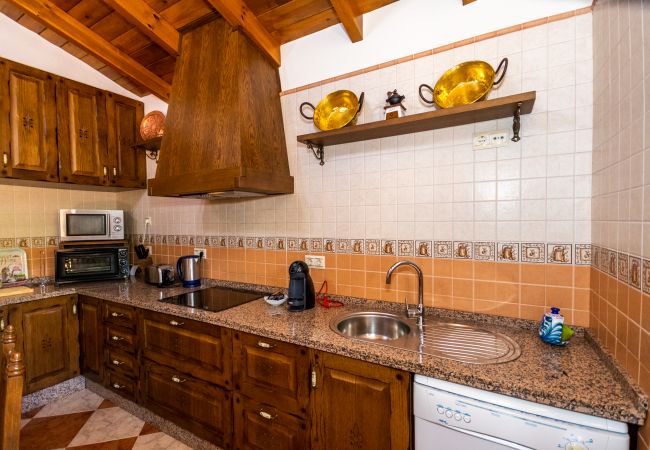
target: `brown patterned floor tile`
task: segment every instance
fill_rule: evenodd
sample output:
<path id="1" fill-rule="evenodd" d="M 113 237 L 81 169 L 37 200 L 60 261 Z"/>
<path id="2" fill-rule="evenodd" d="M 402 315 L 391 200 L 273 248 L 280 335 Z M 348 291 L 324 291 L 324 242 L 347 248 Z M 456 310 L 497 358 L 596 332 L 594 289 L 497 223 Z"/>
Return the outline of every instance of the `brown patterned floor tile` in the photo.
<path id="1" fill-rule="evenodd" d="M 64 447 L 69 444 L 93 413 L 92 411 L 78 413 L 39 418 L 34 418 L 21 429 L 20 438 L 20 448 L 32 450 L 36 449 L 45 450 Z"/>
<path id="2" fill-rule="evenodd" d="M 145 423 L 140 433 L 141 436 L 144 435 L 155 433 L 160 431 L 160 430 L 156 428 L 156 427 L 149 423 L 145 422 Z"/>
<path id="3" fill-rule="evenodd" d="M 136 442 L 137 436 L 135 437 L 93 444 L 89 444 L 75 447 L 67 447 L 67 449 L 82 450 L 131 450 Z"/>
<path id="4" fill-rule="evenodd" d="M 31 410 L 22 414 L 21 417 L 21 418 L 26 419 L 32 418 L 44 407 L 42 406 L 40 407 L 38 407 Z"/>
<path id="5" fill-rule="evenodd" d="M 110 400 L 104 399 L 97 409 L 101 409 L 113 407 L 115 406 Z"/>

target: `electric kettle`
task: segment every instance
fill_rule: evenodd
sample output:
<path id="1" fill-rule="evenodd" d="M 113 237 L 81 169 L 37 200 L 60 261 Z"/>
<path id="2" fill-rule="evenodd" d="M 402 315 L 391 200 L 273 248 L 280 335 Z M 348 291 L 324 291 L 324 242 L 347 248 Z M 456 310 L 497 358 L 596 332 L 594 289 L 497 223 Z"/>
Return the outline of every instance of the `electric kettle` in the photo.
<path id="1" fill-rule="evenodd" d="M 182 256 L 178 259 L 176 267 L 179 278 L 182 282 L 182 287 L 196 287 L 201 285 L 201 257 L 197 255 L 185 255 L 187 256 Z"/>

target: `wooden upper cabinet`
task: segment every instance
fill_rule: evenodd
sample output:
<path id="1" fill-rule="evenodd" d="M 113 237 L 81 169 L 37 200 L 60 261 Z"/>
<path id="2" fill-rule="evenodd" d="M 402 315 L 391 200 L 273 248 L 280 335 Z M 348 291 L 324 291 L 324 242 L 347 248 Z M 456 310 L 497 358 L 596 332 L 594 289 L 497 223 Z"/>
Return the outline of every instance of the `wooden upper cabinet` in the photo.
<path id="1" fill-rule="evenodd" d="M 102 185 L 108 182 L 108 170 L 106 118 L 106 97 L 103 91 L 80 83 L 62 79 L 57 84 L 57 110 L 59 131 L 58 136 L 58 141 L 60 164 L 60 181 L 90 185 Z"/>
<path id="2" fill-rule="evenodd" d="M 139 135 L 139 126 L 143 118 L 144 107 L 142 102 L 108 92 L 107 107 L 109 170 L 110 185 L 121 187 L 146 188 L 146 158 L 144 152 L 136 150 L 132 146 L 137 142 Z"/>
<path id="3" fill-rule="evenodd" d="M 58 171 L 57 164 L 58 158 L 56 134 L 56 88 L 53 76 L 45 72 L 5 60 L 0 60 L 0 176 L 30 180 L 51 181 L 58 181 Z"/>
<path id="4" fill-rule="evenodd" d="M 17 347 L 24 355 L 26 369 L 25 392 L 29 393 L 53 385 L 71 378 L 79 374 L 79 324 L 76 316 L 77 312 L 77 295 L 67 295 L 43 300 L 14 305 L 10 306 L 9 319 L 11 324 L 16 328 L 17 336 Z"/>
<path id="5" fill-rule="evenodd" d="M 364 449 L 387 450 L 406 450 L 411 448 L 410 373 L 323 352 L 316 352 L 314 356 L 315 386 L 313 390 L 312 413 L 312 448 L 348 450 Z"/>

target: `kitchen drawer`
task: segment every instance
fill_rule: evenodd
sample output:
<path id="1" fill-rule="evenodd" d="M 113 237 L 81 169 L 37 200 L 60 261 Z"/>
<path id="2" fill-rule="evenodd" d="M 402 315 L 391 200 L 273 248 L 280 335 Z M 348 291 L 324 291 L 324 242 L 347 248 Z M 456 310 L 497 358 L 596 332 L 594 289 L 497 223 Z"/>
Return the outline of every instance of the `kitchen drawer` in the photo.
<path id="1" fill-rule="evenodd" d="M 300 450 L 309 448 L 308 435 L 308 423 L 304 420 L 278 410 L 273 407 L 253 400 L 239 394 L 234 394 L 234 448 L 238 450 Z"/>
<path id="2" fill-rule="evenodd" d="M 111 325 L 107 325 L 104 327 L 105 331 L 105 342 L 107 346 L 121 349 L 135 355 L 137 339 L 136 335 L 130 330 Z"/>
<path id="3" fill-rule="evenodd" d="M 136 358 L 132 355 L 119 349 L 109 347 L 106 351 L 106 367 L 131 377 L 137 377 L 138 373 L 138 366 Z"/>
<path id="4" fill-rule="evenodd" d="M 133 401 L 136 401 L 137 381 L 113 370 L 105 370 L 105 385 L 112 390 L 125 397 Z"/>
<path id="5" fill-rule="evenodd" d="M 103 307 L 103 322 L 117 325 L 131 329 L 135 329 L 137 322 L 136 309 L 126 306 L 108 302 L 104 302 Z"/>
<path id="6" fill-rule="evenodd" d="M 228 391 L 192 377 L 170 368 L 146 360 L 143 371 L 142 386 L 142 398 L 144 406 L 163 417 L 168 419 L 193 433 L 222 447 L 229 448 L 232 441 L 232 394 Z"/>
<path id="7" fill-rule="evenodd" d="M 141 347 L 143 356 L 159 363 L 175 368 L 196 378 L 230 388 L 232 384 L 232 351 L 231 330 L 209 324 L 149 311 L 145 311 L 142 316 L 142 321 L 140 326 L 142 343 Z"/>
<path id="8" fill-rule="evenodd" d="M 233 332 L 234 382 L 239 391 L 249 397 L 276 407 L 283 411 L 302 416 L 306 416 L 309 399 L 310 366 L 308 350 L 304 347 L 278 341 L 240 332 Z"/>

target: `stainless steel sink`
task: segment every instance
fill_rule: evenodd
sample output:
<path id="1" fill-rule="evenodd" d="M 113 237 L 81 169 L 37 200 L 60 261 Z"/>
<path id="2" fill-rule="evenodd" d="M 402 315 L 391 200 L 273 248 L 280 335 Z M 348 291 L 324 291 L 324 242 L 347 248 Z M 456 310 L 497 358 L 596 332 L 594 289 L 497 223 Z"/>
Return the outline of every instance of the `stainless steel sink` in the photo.
<path id="1" fill-rule="evenodd" d="M 521 352 L 519 345 L 513 340 L 504 334 L 484 328 L 466 324 L 452 323 L 426 319 L 420 324 L 417 320 L 390 313 L 375 311 L 344 312 L 330 320 L 330 328 L 341 336 L 375 343 L 405 350 L 473 364 L 488 364 L 512 361 L 520 356 Z"/>
<path id="2" fill-rule="evenodd" d="M 357 312 L 355 313 L 348 313 L 341 316 L 337 316 L 336 320 L 330 323 L 331 328 L 336 332 L 346 337 L 374 341 L 386 341 L 398 339 L 410 333 L 412 328 L 397 316 L 392 314 L 379 312 Z"/>

